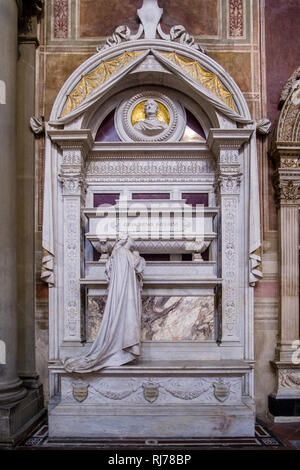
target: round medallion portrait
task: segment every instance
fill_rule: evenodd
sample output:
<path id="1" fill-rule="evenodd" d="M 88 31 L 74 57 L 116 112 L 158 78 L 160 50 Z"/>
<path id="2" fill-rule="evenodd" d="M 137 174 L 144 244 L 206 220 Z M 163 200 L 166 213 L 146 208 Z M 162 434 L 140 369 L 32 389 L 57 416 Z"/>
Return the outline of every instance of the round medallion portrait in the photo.
<path id="1" fill-rule="evenodd" d="M 132 96 L 127 100 L 123 100 L 118 107 L 115 116 L 115 125 L 120 138 L 123 140 L 140 141 L 154 141 L 177 140 L 179 135 L 183 133 L 185 122 L 185 114 L 184 110 L 179 103 L 174 101 L 159 91 L 149 89 Z"/>

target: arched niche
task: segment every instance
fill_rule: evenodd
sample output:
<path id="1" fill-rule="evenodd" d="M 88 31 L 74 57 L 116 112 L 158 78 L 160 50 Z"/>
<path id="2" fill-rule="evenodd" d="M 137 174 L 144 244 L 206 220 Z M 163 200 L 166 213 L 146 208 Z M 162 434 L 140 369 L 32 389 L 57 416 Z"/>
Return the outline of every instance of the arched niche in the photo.
<path id="1" fill-rule="evenodd" d="M 91 245 L 95 241 L 92 227 L 96 216 L 94 195 L 107 194 L 111 201 L 122 195 L 133 201 L 138 194 L 140 199 L 167 198 L 171 204 L 193 199 L 191 195 L 205 195 L 205 235 L 210 251 L 201 260 L 201 248 L 190 249 L 191 258 L 183 257 L 184 240 L 149 243 L 144 238 L 137 241 L 139 252 L 147 254 L 170 255 L 169 259 L 162 257 L 147 261 L 143 291 L 147 306 L 162 297 L 184 299 L 186 313 L 209 311 L 212 327 L 205 337 L 204 327 L 196 338 L 182 333 L 169 337 L 165 332 L 156 338 L 143 331 L 142 356 L 138 365 L 117 368 L 104 379 L 116 395 L 119 387 L 129 387 L 129 379 L 137 384 L 136 390 L 114 408 L 113 415 L 132 408 L 137 399 L 145 424 L 145 434 L 154 435 L 155 424 L 147 406 L 152 381 L 156 383 L 155 399 L 169 407 L 168 417 L 163 419 L 162 436 L 172 420 L 173 408 L 183 417 L 193 413 L 192 424 L 179 431 L 191 435 L 220 433 L 212 422 L 222 423 L 225 414 L 231 422 L 226 435 L 254 435 L 253 358 L 253 285 L 261 277 L 259 207 L 255 127 L 243 95 L 233 80 L 220 65 L 189 43 L 147 37 L 117 43 L 101 50 L 76 69 L 59 92 L 46 127 L 47 140 L 46 149 L 43 238 L 44 258 L 43 278 L 49 282 L 50 390 L 52 401 L 59 404 L 50 413 L 50 434 L 55 437 L 55 426 L 63 426 L 62 436 L 73 435 L 71 429 L 61 423 L 67 408 L 75 420 L 77 402 L 70 403 L 75 378 L 64 370 L 63 363 L 65 358 L 88 351 L 90 344 L 87 305 L 91 296 L 105 297 L 106 287 L 103 261 L 114 241 L 109 241 L 99 260 L 94 260 Z M 193 114 L 204 130 L 205 138 L 202 142 L 165 139 L 140 141 L 122 139 L 118 142 L 95 142 L 96 133 L 104 118 L 133 92 L 154 88 Z M 96 410 L 83 425 L 78 422 L 81 434 L 87 436 L 92 422 L 98 436 L 107 425 L 114 436 L 119 432 L 111 429 L 111 419 L 98 418 L 109 401 L 102 389 L 96 399 Z M 98 386 L 99 374 L 79 378 L 84 390 Z M 179 380 L 181 392 L 166 386 L 174 375 Z M 207 393 L 200 399 L 199 385 L 207 387 Z M 173 424 L 169 432 L 175 437 L 179 432 Z M 189 370 L 189 380 L 185 375 L 186 366 Z M 203 422 L 205 429 L 199 429 L 199 422 Z M 167 393 L 160 396 L 159 388 Z"/>

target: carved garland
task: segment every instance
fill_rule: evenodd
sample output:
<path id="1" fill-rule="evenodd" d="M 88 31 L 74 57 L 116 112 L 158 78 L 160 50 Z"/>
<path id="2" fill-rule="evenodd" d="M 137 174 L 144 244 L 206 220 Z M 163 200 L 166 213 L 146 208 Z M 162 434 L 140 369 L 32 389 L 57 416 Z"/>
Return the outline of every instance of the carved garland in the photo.
<path id="1" fill-rule="evenodd" d="M 155 391 L 155 398 L 150 400 L 143 394 L 145 400 L 152 402 L 158 398 L 160 389 L 179 400 L 188 401 L 195 400 L 203 395 L 202 402 L 211 402 L 215 400 L 222 402 L 229 399 L 240 401 L 240 381 L 234 380 L 225 382 L 221 378 L 217 383 L 212 379 L 201 378 L 197 387 L 188 390 L 182 389 L 177 380 L 168 380 L 166 382 L 153 381 L 150 378 L 148 382 L 136 382 L 135 378 L 130 380 L 131 384 L 127 384 L 126 388 L 116 391 L 107 388 L 107 385 L 101 388 L 97 385 L 87 384 L 81 383 L 82 386 L 89 389 L 89 395 L 99 395 L 109 400 L 117 401 L 121 401 L 141 391 L 150 385 Z M 66 399 L 76 399 L 71 391 L 67 390 Z M 138 396 L 134 396 L 134 401 L 138 400 Z"/>

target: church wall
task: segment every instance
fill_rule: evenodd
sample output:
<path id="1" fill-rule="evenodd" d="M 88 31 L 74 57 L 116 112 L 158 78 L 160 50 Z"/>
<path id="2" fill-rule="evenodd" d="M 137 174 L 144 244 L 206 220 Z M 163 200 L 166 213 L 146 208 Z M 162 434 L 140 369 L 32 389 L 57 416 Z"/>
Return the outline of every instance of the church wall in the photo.
<path id="1" fill-rule="evenodd" d="M 280 76 L 275 68 L 280 60 L 281 35 L 284 28 L 278 26 L 279 16 L 283 10 L 290 32 L 294 34 L 293 18 L 298 1 L 266 0 L 266 10 L 262 0 L 160 0 L 159 5 L 164 8 L 162 27 L 166 32 L 173 24 L 183 24 L 189 33 L 195 36 L 198 42 L 207 49 L 207 54 L 221 64 L 234 79 L 244 94 L 254 119 L 276 116 L 275 102 L 283 84 L 297 65 L 297 50 L 294 44 L 288 46 L 281 54 L 288 57 L 288 67 L 280 66 Z M 96 46 L 104 42 L 105 38 L 113 33 L 118 25 L 126 23 L 134 32 L 137 28 L 136 9 L 142 5 L 142 0 L 48 0 L 40 28 L 40 46 L 38 50 L 39 71 L 37 78 L 38 114 L 48 119 L 55 97 L 65 81 L 78 65 L 96 52 Z M 258 148 L 261 194 L 261 208 L 263 239 L 263 261 L 264 279 L 255 290 L 255 339 L 257 412 L 264 415 L 267 408 L 267 396 L 272 390 L 274 383 L 274 374 L 268 362 L 273 359 L 277 333 L 278 287 L 276 212 L 271 181 L 272 169 L 268 163 L 267 150 L 267 139 L 258 137 Z M 40 268 L 43 173 L 43 160 L 44 148 L 43 139 L 38 139 L 37 146 L 36 229 L 36 277 L 37 281 L 36 306 L 37 365 L 45 390 L 47 390 L 47 290 L 39 279 Z M 265 57 L 265 33 L 267 40 Z"/>
<path id="2" fill-rule="evenodd" d="M 255 290 L 255 345 L 256 367 L 256 401 L 258 413 L 264 413 L 267 408 L 267 395 L 272 392 L 275 383 L 274 372 L 271 367 L 269 361 L 274 359 L 274 350 L 278 337 L 278 309 L 279 295 L 278 262 L 278 220 L 274 194 L 273 179 L 274 170 L 271 162 L 267 155 L 269 141 L 272 137 L 272 132 L 265 142 L 261 157 L 262 173 L 261 183 L 263 234 L 263 265 L 264 279 Z M 266 0 L 263 21 L 265 25 L 265 56 L 261 58 L 265 80 L 266 116 L 272 121 L 272 130 L 275 126 L 280 112 L 278 105 L 281 92 L 283 87 L 290 76 L 299 65 L 299 39 L 298 28 L 296 19 L 299 15 L 300 1 L 296 0 L 280 1 Z"/>

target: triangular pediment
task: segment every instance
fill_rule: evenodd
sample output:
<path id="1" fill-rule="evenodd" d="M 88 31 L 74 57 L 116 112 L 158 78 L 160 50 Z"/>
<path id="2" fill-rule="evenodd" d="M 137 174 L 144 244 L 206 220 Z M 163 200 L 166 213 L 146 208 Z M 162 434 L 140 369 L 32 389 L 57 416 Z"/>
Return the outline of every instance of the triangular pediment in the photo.
<path id="1" fill-rule="evenodd" d="M 106 42 L 97 48 L 98 52 L 82 64 L 70 77 L 61 90 L 54 105 L 50 121 L 54 125 L 60 125 L 71 121 L 84 113 L 99 100 L 116 87 L 122 87 L 122 83 L 129 74 L 139 73 L 164 74 L 171 74 L 176 78 L 178 89 L 181 83 L 192 90 L 193 95 L 201 101 L 205 100 L 211 107 L 231 120 L 245 124 L 252 122 L 244 97 L 232 78 L 226 73 L 222 67 L 204 53 L 204 49 L 195 42 L 182 25 L 176 25 L 171 28 L 169 34 L 163 32 L 159 24 L 162 13 L 162 9 L 158 7 L 156 0 L 144 0 L 143 5 L 137 12 L 141 22 L 138 32 L 134 36 L 126 25 L 119 26 Z"/>

